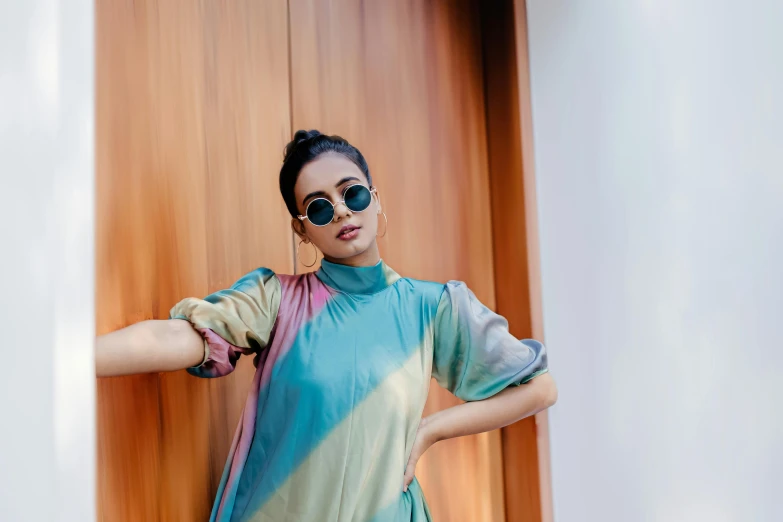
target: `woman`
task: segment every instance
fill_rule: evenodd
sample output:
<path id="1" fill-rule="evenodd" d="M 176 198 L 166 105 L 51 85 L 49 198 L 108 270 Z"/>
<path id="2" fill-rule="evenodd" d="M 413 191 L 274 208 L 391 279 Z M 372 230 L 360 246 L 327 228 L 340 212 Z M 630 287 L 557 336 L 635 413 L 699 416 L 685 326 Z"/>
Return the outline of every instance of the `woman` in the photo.
<path id="1" fill-rule="evenodd" d="M 305 262 L 316 261 L 316 246 L 325 257 L 318 272 L 291 276 L 260 268 L 242 277 L 230 288 L 201 299 L 186 298 L 172 309 L 170 320 L 144 321 L 97 339 L 97 374 L 102 376 L 184 369 L 199 377 L 221 377 L 233 371 L 239 356 L 254 354 L 257 369 L 215 500 L 211 521 L 427 521 L 431 518 L 413 469 L 426 449 L 440 440 L 498 429 L 553 405 L 557 390 L 547 371 L 547 357 L 543 344 L 531 340 L 519 341 L 509 334 L 506 321 L 482 305 L 462 282 L 434 283 L 401 277 L 380 259 L 377 238 L 379 216 L 385 217 L 364 156 L 343 138 L 299 130 L 286 148 L 279 184 L 302 248 L 312 249 Z M 467 403 L 421 418 L 431 377 Z"/>

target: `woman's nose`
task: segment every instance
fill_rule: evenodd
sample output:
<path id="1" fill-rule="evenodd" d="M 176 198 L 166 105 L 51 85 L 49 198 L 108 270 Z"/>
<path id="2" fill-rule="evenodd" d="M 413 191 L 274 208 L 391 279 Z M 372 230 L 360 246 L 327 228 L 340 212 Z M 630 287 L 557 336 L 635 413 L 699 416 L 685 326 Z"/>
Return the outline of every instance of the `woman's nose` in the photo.
<path id="1" fill-rule="evenodd" d="M 335 205 L 334 210 L 334 221 L 337 222 L 352 215 L 351 211 L 344 202 L 340 202 Z"/>

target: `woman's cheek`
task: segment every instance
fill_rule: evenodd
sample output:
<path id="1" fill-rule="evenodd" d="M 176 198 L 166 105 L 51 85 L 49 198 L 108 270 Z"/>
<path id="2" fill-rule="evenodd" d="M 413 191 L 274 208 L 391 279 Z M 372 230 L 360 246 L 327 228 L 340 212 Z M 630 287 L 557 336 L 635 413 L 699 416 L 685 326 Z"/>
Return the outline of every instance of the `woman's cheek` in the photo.
<path id="1" fill-rule="evenodd" d="M 339 233 L 339 229 L 336 229 L 333 234 L 329 232 L 332 227 L 328 226 L 316 230 L 310 236 L 313 242 L 319 250 L 324 251 L 329 255 L 329 250 L 334 249 L 334 244 L 338 241 L 335 236 Z"/>

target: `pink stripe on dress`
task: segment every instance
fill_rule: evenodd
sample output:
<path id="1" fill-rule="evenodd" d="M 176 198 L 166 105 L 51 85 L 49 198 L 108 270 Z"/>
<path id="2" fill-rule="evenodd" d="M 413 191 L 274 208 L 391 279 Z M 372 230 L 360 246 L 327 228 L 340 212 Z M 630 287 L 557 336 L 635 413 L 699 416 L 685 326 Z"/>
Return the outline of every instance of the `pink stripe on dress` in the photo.
<path id="1" fill-rule="evenodd" d="M 258 398 L 261 390 L 270 380 L 275 363 L 290 350 L 302 326 L 316 316 L 330 299 L 331 294 L 327 286 L 322 283 L 313 272 L 294 276 L 278 275 L 282 292 L 281 301 L 270 344 L 260 355 L 253 381 L 229 455 L 231 464 L 228 476 L 223 476 L 217 493 L 221 498 L 216 520 L 221 520 L 226 501 L 234 495 L 252 443 L 258 411 Z M 226 351 L 243 349 L 230 345 L 219 347 Z M 227 342 L 215 334 L 223 344 Z"/>

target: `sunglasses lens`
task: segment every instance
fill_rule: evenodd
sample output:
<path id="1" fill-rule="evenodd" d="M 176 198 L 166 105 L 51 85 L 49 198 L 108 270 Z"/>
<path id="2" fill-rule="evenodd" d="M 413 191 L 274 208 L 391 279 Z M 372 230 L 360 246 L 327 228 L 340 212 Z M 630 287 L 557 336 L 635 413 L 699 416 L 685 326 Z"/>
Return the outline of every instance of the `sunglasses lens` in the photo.
<path id="1" fill-rule="evenodd" d="M 329 200 L 321 199 L 316 199 L 309 204 L 307 208 L 307 216 L 311 223 L 318 226 L 324 226 L 330 223 L 334 216 L 334 208 Z"/>
<path id="2" fill-rule="evenodd" d="M 372 197 L 370 190 L 366 187 L 362 185 L 353 185 L 347 189 L 344 195 L 345 204 L 352 212 L 360 212 L 366 210 L 370 204 Z"/>

